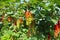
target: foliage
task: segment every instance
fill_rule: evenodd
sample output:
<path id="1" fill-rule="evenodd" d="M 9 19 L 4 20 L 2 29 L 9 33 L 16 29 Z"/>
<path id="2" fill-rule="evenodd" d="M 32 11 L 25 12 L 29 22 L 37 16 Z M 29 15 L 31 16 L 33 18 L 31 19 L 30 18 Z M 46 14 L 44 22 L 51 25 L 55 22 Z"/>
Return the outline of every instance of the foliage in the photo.
<path id="1" fill-rule="evenodd" d="M 54 26 L 60 18 L 60 12 L 59 14 L 60 10 L 60 0 L 0 0 L 0 40 L 45 40 L 43 39 L 48 40 L 48 34 L 50 34 L 51 38 L 51 39 L 55 39 L 54 36 Z M 26 15 L 26 12 L 28 12 L 28 14 Z M 26 16 L 28 16 L 30 17 L 26 18 Z M 56 39 L 60 39 L 58 38 L 60 37 L 56 38 Z"/>

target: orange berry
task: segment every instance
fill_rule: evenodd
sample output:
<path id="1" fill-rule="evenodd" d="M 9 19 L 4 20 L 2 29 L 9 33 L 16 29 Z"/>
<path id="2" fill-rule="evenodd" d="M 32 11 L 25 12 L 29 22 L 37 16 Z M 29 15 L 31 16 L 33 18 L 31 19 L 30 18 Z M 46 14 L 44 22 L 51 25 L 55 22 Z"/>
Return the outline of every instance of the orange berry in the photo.
<path id="1" fill-rule="evenodd" d="M 55 38 L 58 37 L 59 31 L 59 29 L 55 30 L 54 31 L 54 36 Z"/>
<path id="2" fill-rule="evenodd" d="M 27 19 L 28 18 L 32 16 L 32 15 L 30 11 L 26 11 L 25 15 Z"/>
<path id="3" fill-rule="evenodd" d="M 23 20 L 21 16 L 19 20 L 20 20 L 20 23 L 23 23 Z"/>
<path id="4" fill-rule="evenodd" d="M 8 19 L 9 22 L 13 19 L 9 16 Z"/>

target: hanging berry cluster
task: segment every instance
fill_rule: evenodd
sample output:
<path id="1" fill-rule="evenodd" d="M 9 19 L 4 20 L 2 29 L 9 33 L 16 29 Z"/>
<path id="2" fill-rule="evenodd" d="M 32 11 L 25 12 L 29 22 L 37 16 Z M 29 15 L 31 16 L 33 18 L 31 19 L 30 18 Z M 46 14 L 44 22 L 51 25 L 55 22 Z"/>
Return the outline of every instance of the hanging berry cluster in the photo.
<path id="1" fill-rule="evenodd" d="M 60 31 L 60 20 L 58 20 L 58 22 L 54 27 L 54 38 L 57 38 Z"/>
<path id="2" fill-rule="evenodd" d="M 33 19 L 33 18 L 31 13 L 28 9 L 25 14 L 26 21 L 26 25 L 30 25 Z"/>

